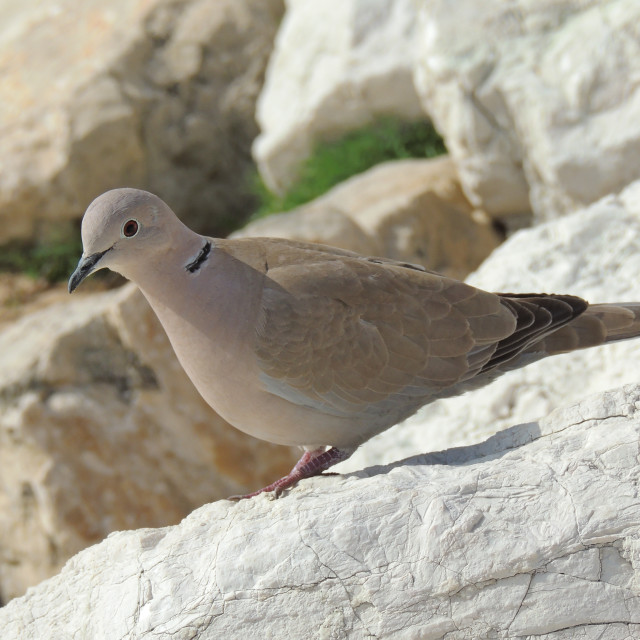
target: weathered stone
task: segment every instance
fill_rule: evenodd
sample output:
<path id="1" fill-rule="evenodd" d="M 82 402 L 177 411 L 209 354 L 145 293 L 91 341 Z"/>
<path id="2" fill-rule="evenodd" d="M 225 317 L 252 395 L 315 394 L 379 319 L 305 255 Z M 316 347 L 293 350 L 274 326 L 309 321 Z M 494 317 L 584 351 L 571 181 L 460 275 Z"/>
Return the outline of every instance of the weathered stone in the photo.
<path id="1" fill-rule="evenodd" d="M 202 503 L 263 486 L 288 471 L 297 456 L 289 449 L 258 441 L 232 428 L 206 405 L 181 369 L 157 319 L 134 285 L 119 290 L 86 296 L 27 315 L 0 332 L 0 549 L 0 595 L 3 600 L 22 594 L 27 587 L 57 572 L 71 555 L 118 529 L 174 524 Z"/>
<path id="2" fill-rule="evenodd" d="M 5 5 L 0 43 L 0 154 L 4 160 L 0 181 L 0 242 L 46 234 L 51 224 L 78 218 L 92 199 L 111 187 L 134 186 L 155 191 L 199 229 L 222 229 L 235 217 L 249 214 L 254 200 L 246 190 L 245 173 L 252 164 L 249 147 L 258 130 L 253 114 L 276 27 L 283 10 L 282 0 L 220 0 L 214 3 L 203 0 L 115 0 L 107 4 L 102 0 L 62 0 L 53 5 L 32 0 Z"/>
<path id="3" fill-rule="evenodd" d="M 332 139 L 368 123 L 377 116 L 391 114 L 410 120 L 425 118 L 412 81 L 413 56 L 416 13 L 415 0 L 287 0 L 287 10 L 279 31 L 267 71 L 265 86 L 258 102 L 257 117 L 261 132 L 254 145 L 254 154 L 263 178 L 272 191 L 283 192 L 294 182 L 301 162 L 307 157 L 318 140 Z"/>
<path id="4" fill-rule="evenodd" d="M 73 558 L 60 573 L 0 610 L 3 640 L 46 640 L 70 637 L 112 640 L 116 638 L 301 638 L 446 638 L 450 640 L 538 637 L 556 640 L 591 638 L 626 640 L 640 634 L 639 555 L 640 500 L 639 496 L 640 386 L 629 386 L 559 410 L 539 422 L 513 427 L 482 443 L 342 476 L 326 476 L 306 480 L 277 501 L 265 496 L 238 503 L 222 501 L 202 507 L 175 527 L 118 533 Z"/>
<path id="5" fill-rule="evenodd" d="M 462 192 L 453 162 L 447 157 L 426 160 L 401 160 L 381 164 L 340 184 L 323 196 L 288 213 L 276 214 L 248 225 L 235 236 L 271 236 L 330 244 L 368 255 L 380 255 L 402 261 L 422 264 L 428 268 L 462 279 L 480 264 L 501 241 L 500 235 L 482 212 L 474 211 Z"/>
<path id="6" fill-rule="evenodd" d="M 304 205 L 288 212 L 271 214 L 248 224 L 242 229 L 230 235 L 234 237 L 276 237 L 299 241 L 326 244 L 344 249 L 355 251 L 364 255 L 381 255 L 381 249 L 378 239 L 370 235 L 343 211 L 334 207 L 328 202 L 324 205 Z"/>
<path id="7" fill-rule="evenodd" d="M 640 4 L 626 0 L 554 0 L 547 2 L 524 0 L 516 5 L 498 0 L 479 3 L 474 0 L 423 0 L 420 27 L 416 42 L 416 84 L 427 112 L 431 115 L 458 167 L 462 184 L 471 202 L 492 214 L 509 214 L 532 209 L 542 220 L 578 209 L 622 188 L 640 177 L 640 25 Z"/>

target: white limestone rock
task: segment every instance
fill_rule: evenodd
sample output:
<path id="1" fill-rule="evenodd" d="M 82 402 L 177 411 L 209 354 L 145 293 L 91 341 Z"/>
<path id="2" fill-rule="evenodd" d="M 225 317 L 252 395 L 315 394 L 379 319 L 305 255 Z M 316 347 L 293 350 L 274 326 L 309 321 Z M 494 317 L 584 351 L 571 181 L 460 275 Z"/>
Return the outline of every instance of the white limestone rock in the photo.
<path id="1" fill-rule="evenodd" d="M 480 444 L 414 458 L 386 467 L 370 468 L 351 475 L 318 477 L 305 481 L 276 501 L 265 495 L 237 503 L 221 501 L 200 508 L 175 527 L 116 533 L 70 560 L 61 573 L 0 609 L 2 640 L 115 640 L 129 638 L 261 639 L 266 638 L 444 638 L 448 640 L 541 637 L 551 640 L 599 638 L 623 640 L 640 635 L 640 500 L 639 495 L 640 386 L 629 386 L 556 411 L 542 421 L 513 427 Z"/>
<path id="2" fill-rule="evenodd" d="M 248 214 L 255 200 L 246 190 L 245 172 L 251 167 L 250 145 L 257 132 L 255 104 L 279 19 L 284 9 L 283 0 L 110 0 L 58 0 L 54 2 L 4 0 L 0 12 L 0 155 L 4 161 L 0 177 L 0 242 L 52 235 L 61 223 L 80 218 L 90 200 L 113 187 L 134 186 L 156 192 L 201 229 L 221 228 L 233 215 Z"/>
<path id="3" fill-rule="evenodd" d="M 364 444 L 352 457 L 335 468 L 340 471 L 359 469 L 370 464 L 389 463 L 407 456 L 481 441 L 500 429 L 518 423 L 537 419 L 568 402 L 579 400 L 589 394 L 640 380 L 640 338 L 549 358 L 504 375 L 486 387 L 461 396 L 432 403 L 405 422 L 390 429 Z M 633 184 L 618 197 L 610 196 L 582 211 L 515 234 L 496 250 L 467 281 L 472 284 L 491 291 L 569 293 L 582 296 L 592 302 L 640 301 L 640 181 Z"/>
<path id="4" fill-rule="evenodd" d="M 553 0 L 545 2 L 522 0 L 517 2 L 462 0 L 423 0 L 420 33 L 416 41 L 416 85 L 423 102 L 458 165 L 462 183 L 471 203 L 497 215 L 532 209 L 542 220 L 578 209 L 623 188 L 640 176 L 640 3 L 627 0 Z"/>
<path id="5" fill-rule="evenodd" d="M 257 105 L 257 118 L 261 132 L 254 143 L 253 152 L 263 179 L 272 190 L 282 192 L 295 180 L 299 163 L 307 157 L 316 141 L 336 137 L 365 124 L 381 114 L 394 114 L 407 119 L 425 118 L 413 82 L 413 48 L 416 20 L 415 0 L 286 0 L 287 7 L 267 70 L 265 83 Z"/>
<path id="6" fill-rule="evenodd" d="M 0 602 L 22 594 L 27 588 L 58 572 L 69 557 L 115 530 L 173 524 L 200 505 L 219 498 L 260 488 L 289 470 L 299 455 L 297 451 L 263 442 L 239 432 L 215 414 L 201 398 L 178 363 L 161 325 L 138 289 L 130 284 L 117 291 L 75 297 L 26 315 L 0 329 Z"/>

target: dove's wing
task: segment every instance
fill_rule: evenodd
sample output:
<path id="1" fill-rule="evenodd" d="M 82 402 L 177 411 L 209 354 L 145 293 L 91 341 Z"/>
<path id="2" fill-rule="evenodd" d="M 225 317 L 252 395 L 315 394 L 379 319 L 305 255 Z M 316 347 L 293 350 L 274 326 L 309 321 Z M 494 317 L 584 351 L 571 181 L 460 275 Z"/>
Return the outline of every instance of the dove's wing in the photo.
<path id="1" fill-rule="evenodd" d="M 251 268 L 251 290 L 260 296 L 252 313 L 253 332 L 251 346 L 259 371 L 260 385 L 268 392 L 295 405 L 334 417 L 369 424 L 373 432 L 389 426 L 436 398 L 461 392 L 471 380 L 512 360 L 522 351 L 571 319 L 587 305 L 582 301 L 573 306 L 554 296 L 504 296 L 483 291 L 416 266 L 379 258 L 368 258 L 332 247 L 267 238 L 215 241 L 217 251 L 224 251 Z"/>
<path id="2" fill-rule="evenodd" d="M 410 267 L 342 255 L 335 259 L 307 254 L 305 260 L 292 260 L 278 266 L 274 260 L 267 272 L 256 330 L 255 347 L 265 386 L 273 393 L 298 404 L 304 404 L 329 413 L 348 416 L 366 412 L 369 416 L 383 412 L 393 422 L 398 415 L 410 413 L 446 388 L 475 375 L 490 362 L 500 343 L 514 334 L 518 327 L 517 314 L 496 295 L 479 290 L 460 282 Z"/>

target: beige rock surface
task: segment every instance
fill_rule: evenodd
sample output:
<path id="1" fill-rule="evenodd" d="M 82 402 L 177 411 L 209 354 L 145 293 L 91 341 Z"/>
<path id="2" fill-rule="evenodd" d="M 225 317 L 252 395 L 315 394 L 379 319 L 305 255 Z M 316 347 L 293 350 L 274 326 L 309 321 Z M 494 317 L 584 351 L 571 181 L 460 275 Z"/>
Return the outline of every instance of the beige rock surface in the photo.
<path id="1" fill-rule="evenodd" d="M 434 121 L 456 163 L 464 190 L 472 203 L 492 214 L 509 214 L 532 209 L 539 218 L 548 219 L 580 208 L 621 190 L 640 176 L 640 3 L 627 0 L 548 0 L 521 0 L 515 3 L 492 0 L 480 3 L 475 0 L 425 0 L 421 2 L 421 25 L 417 30 L 415 79 L 424 107 Z"/>
<path id="2" fill-rule="evenodd" d="M 269 62 L 266 81 L 257 106 L 257 116 L 261 132 L 255 143 L 253 152 L 264 180 L 273 191 L 282 192 L 295 180 L 300 162 L 308 156 L 315 142 L 338 137 L 351 130 L 365 125 L 377 116 L 392 114 L 411 120 L 425 118 L 412 80 L 414 35 L 416 24 L 416 0 L 286 0 L 287 10 L 278 33 L 273 54 Z"/>
<path id="3" fill-rule="evenodd" d="M 334 246 L 344 249 L 356 251 L 365 255 L 379 255 L 382 250 L 378 239 L 370 235 L 341 209 L 333 206 L 332 202 L 327 202 L 324 206 L 311 203 L 283 213 L 276 213 L 249 223 L 242 229 L 233 233 L 230 237 L 277 237 L 306 242 L 312 242 Z"/>
<path id="4" fill-rule="evenodd" d="M 80 217 L 90 200 L 111 187 L 138 186 L 159 193 L 198 228 L 223 228 L 232 217 L 250 213 L 251 198 L 246 192 L 243 173 L 251 166 L 250 145 L 257 132 L 253 113 L 277 24 L 284 8 L 281 0 L 150 0 L 61 0 L 53 4 L 29 0 L 3 4 L 0 46 L 0 154 L 4 160 L 0 178 L 0 243 L 49 233 L 51 224 Z"/>
<path id="5" fill-rule="evenodd" d="M 631 385 L 561 408 L 538 422 L 515 426 L 479 444 L 413 458 L 385 467 L 373 467 L 353 474 L 310 478 L 276 501 L 266 496 L 238 503 L 220 501 L 203 507 L 172 528 L 119 532 L 70 560 L 61 573 L 0 609 L 2 640 L 111 640 L 224 639 L 449 640 L 534 639 L 557 640 L 629 640 L 640 636 L 640 512 L 639 485 L 640 387 Z"/>
<path id="6" fill-rule="evenodd" d="M 182 371 L 154 314 L 133 284 L 119 290 L 84 296 L 37 311 L 5 327 L 0 333 L 0 598 L 5 601 L 58 571 L 70 556 L 115 530 L 174 524 L 202 503 L 260 487 L 289 470 L 297 452 L 253 439 L 230 427 L 205 404 Z"/>
<path id="7" fill-rule="evenodd" d="M 480 264 L 502 240 L 486 215 L 473 209 L 461 190 L 454 163 L 448 156 L 425 160 L 400 160 L 381 164 L 340 184 L 323 196 L 290 212 L 276 214 L 249 224 L 234 236 L 272 236 L 328 244 L 370 255 L 379 255 L 403 261 L 422 264 L 428 268 L 462 279 Z"/>

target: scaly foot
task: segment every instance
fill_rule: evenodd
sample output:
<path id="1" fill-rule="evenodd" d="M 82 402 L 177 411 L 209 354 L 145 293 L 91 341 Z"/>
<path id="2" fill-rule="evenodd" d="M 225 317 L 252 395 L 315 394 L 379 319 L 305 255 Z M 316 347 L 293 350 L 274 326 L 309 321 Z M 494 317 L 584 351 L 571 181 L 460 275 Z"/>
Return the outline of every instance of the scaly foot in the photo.
<path id="1" fill-rule="evenodd" d="M 334 447 L 327 450 L 321 449 L 305 452 L 293 468 L 290 473 L 271 484 L 257 491 L 244 495 L 232 496 L 228 499 L 237 500 L 253 497 L 262 493 L 274 491 L 277 498 L 283 490 L 296 484 L 299 480 L 321 474 L 325 470 L 338 463 L 349 458 L 352 452 L 338 449 Z"/>

